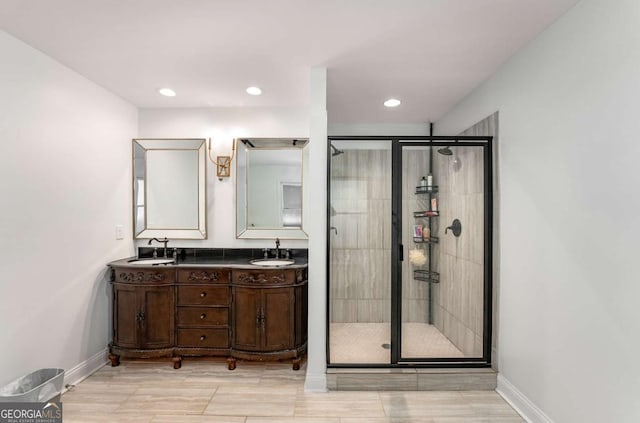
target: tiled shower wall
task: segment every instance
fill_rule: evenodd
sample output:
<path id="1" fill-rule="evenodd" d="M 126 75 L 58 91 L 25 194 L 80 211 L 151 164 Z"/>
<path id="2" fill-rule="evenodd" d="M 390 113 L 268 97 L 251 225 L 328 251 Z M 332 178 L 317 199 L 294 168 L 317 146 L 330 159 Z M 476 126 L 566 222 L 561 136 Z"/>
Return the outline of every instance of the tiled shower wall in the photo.
<path id="1" fill-rule="evenodd" d="M 492 334 L 491 339 L 492 357 L 492 368 L 498 370 L 497 350 L 498 338 L 498 323 L 499 283 L 500 285 L 499 274 L 500 259 L 499 248 L 500 191 L 499 188 L 498 156 L 499 134 L 499 111 L 480 121 L 460 134 L 466 136 L 493 136 L 493 142 L 493 232 L 493 248 L 492 255 L 493 259 L 492 280 Z"/>
<path id="2" fill-rule="evenodd" d="M 330 234 L 331 255 L 330 260 L 331 293 L 330 312 L 331 321 L 336 323 L 353 322 L 390 322 L 390 305 L 391 278 L 390 268 L 391 252 L 391 150 L 359 150 L 348 150 L 331 158 L 331 210 L 330 225 L 335 228 Z"/>
<path id="3" fill-rule="evenodd" d="M 434 172 L 435 184 L 439 185 L 440 222 L 438 233 L 440 240 L 434 265 L 440 273 L 440 284 L 434 285 L 434 325 L 467 356 L 479 357 L 483 355 L 483 313 L 484 253 L 484 170 L 483 149 L 478 147 L 452 147 L 453 156 L 444 156 L 437 153 L 434 157 Z M 497 131 L 497 113 L 479 123 L 461 135 L 493 135 L 492 131 Z M 460 237 L 454 237 L 451 232 L 445 235 L 444 231 L 456 218 L 461 221 L 462 231 Z"/>

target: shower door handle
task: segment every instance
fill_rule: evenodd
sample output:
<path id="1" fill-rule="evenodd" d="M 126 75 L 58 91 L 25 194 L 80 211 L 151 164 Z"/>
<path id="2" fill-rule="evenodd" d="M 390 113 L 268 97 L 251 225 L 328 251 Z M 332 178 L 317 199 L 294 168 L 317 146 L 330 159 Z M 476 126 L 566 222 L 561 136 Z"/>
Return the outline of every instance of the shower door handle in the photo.
<path id="1" fill-rule="evenodd" d="M 404 248 L 403 244 L 399 244 L 399 249 L 398 253 L 399 261 L 403 261 L 404 259 Z"/>

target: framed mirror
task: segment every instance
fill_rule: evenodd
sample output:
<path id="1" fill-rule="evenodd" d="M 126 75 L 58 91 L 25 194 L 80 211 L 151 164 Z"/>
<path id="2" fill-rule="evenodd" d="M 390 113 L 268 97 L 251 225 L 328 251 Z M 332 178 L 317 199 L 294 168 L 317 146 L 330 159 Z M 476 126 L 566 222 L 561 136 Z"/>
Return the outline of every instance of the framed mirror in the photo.
<path id="1" fill-rule="evenodd" d="M 154 238 L 185 239 L 206 239 L 206 139 L 133 139 L 133 217 L 134 239 Z"/>
<path id="2" fill-rule="evenodd" d="M 243 239 L 307 239 L 307 235 L 303 228 L 304 181 L 305 167 L 308 139 L 296 138 L 243 138 L 237 140 L 236 163 L 236 237 Z"/>

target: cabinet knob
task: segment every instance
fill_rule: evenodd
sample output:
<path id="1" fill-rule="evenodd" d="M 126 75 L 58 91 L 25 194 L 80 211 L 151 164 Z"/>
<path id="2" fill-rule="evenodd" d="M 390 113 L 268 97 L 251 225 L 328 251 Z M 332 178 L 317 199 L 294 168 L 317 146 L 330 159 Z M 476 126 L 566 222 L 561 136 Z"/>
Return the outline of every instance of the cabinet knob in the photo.
<path id="1" fill-rule="evenodd" d="M 200 315 L 200 319 L 203 320 L 201 319 L 205 319 L 206 316 L 207 315 L 203 313 L 203 314 Z"/>
<path id="2" fill-rule="evenodd" d="M 202 298 L 206 297 L 206 292 L 201 292 L 200 297 Z"/>
<path id="3" fill-rule="evenodd" d="M 206 338 L 205 334 L 204 336 L 203 334 L 200 338 L 201 341 L 204 341 Z"/>

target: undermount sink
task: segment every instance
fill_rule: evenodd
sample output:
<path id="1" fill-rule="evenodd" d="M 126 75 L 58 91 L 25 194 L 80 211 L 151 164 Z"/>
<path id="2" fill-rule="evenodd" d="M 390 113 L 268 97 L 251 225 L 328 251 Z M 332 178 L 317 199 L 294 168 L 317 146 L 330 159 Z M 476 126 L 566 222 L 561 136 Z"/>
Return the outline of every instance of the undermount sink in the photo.
<path id="1" fill-rule="evenodd" d="M 256 259 L 250 261 L 250 264 L 266 267 L 277 267 L 288 266 L 295 263 L 295 260 L 291 259 Z"/>
<path id="2" fill-rule="evenodd" d="M 150 265 L 167 264 L 174 263 L 174 259 L 161 259 L 157 258 L 159 259 L 135 259 L 128 262 L 128 264 L 135 265 Z"/>

